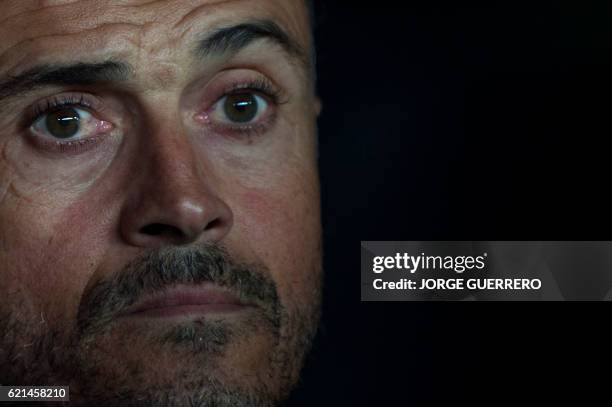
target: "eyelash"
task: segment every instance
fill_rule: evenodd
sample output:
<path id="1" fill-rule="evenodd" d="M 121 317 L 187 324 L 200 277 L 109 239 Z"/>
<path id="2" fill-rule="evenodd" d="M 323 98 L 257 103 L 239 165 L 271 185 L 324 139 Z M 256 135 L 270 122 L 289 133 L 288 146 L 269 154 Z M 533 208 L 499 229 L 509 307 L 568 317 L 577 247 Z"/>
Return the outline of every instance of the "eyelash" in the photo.
<path id="1" fill-rule="evenodd" d="M 42 116 L 46 114 L 52 113 L 66 107 L 79 107 L 91 110 L 93 105 L 88 101 L 84 95 L 71 95 L 54 96 L 40 102 L 33 106 L 31 116 L 28 121 L 30 125 Z"/>
<path id="2" fill-rule="evenodd" d="M 226 90 L 221 97 L 216 100 L 218 100 L 234 93 L 243 93 L 240 91 L 253 91 L 261 93 L 276 105 L 283 104 L 288 101 L 281 100 L 283 93 L 269 81 L 263 78 L 259 78 L 250 82 L 235 85 Z"/>

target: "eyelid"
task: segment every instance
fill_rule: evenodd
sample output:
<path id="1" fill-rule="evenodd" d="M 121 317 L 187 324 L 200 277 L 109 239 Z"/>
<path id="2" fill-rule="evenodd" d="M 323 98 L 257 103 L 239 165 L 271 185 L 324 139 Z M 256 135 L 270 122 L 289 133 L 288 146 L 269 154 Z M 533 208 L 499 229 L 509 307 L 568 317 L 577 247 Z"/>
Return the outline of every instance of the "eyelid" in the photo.
<path id="1" fill-rule="evenodd" d="M 288 96 L 285 88 L 269 77 L 258 71 L 253 70 L 246 68 L 241 69 L 230 69 L 222 71 L 203 88 L 199 109 L 201 112 L 207 110 L 224 96 L 237 93 L 245 93 L 249 91 L 257 92 L 262 95 L 267 97 L 272 103 L 281 104 L 288 102 Z"/>
<path id="2" fill-rule="evenodd" d="M 233 95 L 253 93 L 261 97 L 265 98 L 267 102 L 277 105 L 286 103 L 284 100 L 280 89 L 276 87 L 268 80 L 261 79 L 245 83 L 237 84 L 228 88 L 213 104 L 217 103 L 224 98 Z"/>
<path id="3" fill-rule="evenodd" d="M 99 98 L 91 94 L 75 92 L 66 92 L 44 98 L 37 101 L 27 110 L 24 124 L 26 128 L 34 124 L 39 118 L 45 114 L 53 112 L 65 107 L 79 107 L 84 109 L 96 117 L 104 112 L 104 105 Z"/>

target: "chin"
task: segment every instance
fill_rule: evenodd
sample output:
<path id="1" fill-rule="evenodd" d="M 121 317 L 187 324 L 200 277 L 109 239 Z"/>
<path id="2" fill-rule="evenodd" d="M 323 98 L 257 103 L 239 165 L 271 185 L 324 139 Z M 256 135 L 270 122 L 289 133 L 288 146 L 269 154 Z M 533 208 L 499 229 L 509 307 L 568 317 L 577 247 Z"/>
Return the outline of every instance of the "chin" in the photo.
<path id="1" fill-rule="evenodd" d="M 206 406 L 261 406 L 276 405 L 288 395 L 298 378 L 304 350 L 297 352 L 298 343 L 279 340 L 284 335 L 277 335 L 256 318 L 234 319 L 228 321 L 224 319 L 207 320 L 197 319 L 173 324 L 154 322 L 147 323 L 158 327 L 145 329 L 139 324 L 120 324 L 92 341 L 79 343 L 76 359 L 81 373 L 71 386 L 71 405 L 171 406 L 197 405 Z"/>

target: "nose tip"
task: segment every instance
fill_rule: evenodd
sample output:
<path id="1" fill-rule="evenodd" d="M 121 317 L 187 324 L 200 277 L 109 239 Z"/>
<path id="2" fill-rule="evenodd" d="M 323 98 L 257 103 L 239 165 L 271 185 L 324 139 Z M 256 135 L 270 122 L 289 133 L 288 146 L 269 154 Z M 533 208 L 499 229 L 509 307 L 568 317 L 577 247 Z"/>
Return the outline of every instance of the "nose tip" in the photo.
<path id="1" fill-rule="evenodd" d="M 211 243 L 220 241 L 231 228 L 233 220 L 232 213 L 228 206 L 220 199 L 209 193 L 202 193 L 197 197 L 168 200 L 150 200 L 124 214 L 122 225 L 122 233 L 125 240 L 132 245 L 143 247 L 158 247 L 168 245 L 184 245 L 199 241 Z"/>

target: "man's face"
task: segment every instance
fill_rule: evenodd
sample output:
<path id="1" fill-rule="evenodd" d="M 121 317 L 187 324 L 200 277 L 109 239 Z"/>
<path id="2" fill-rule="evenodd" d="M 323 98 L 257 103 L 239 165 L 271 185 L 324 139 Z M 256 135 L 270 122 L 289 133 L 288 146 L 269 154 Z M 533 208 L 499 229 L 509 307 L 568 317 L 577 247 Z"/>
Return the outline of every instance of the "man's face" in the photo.
<path id="1" fill-rule="evenodd" d="M 70 385 L 71 400 L 87 405 L 265 405 L 283 398 L 295 382 L 318 318 L 321 261 L 318 176 L 316 166 L 316 101 L 312 84 L 308 11 L 301 0 L 85 1 L 72 0 L 0 1 L 0 264 L 0 383 L 20 385 Z"/>

